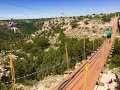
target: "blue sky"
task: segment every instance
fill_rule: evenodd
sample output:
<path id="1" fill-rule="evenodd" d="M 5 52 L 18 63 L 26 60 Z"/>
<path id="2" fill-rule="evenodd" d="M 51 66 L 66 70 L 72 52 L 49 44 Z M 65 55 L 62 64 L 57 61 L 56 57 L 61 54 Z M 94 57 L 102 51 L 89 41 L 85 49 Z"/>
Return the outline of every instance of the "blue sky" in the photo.
<path id="1" fill-rule="evenodd" d="M 77 16 L 89 14 L 98 13 L 102 13 L 119 12 L 120 10 L 120 0 L 0 0 L 0 19 L 3 18 L 35 18 L 52 17 L 57 17 L 61 16 L 61 13 L 64 13 L 66 17 L 67 16 Z"/>

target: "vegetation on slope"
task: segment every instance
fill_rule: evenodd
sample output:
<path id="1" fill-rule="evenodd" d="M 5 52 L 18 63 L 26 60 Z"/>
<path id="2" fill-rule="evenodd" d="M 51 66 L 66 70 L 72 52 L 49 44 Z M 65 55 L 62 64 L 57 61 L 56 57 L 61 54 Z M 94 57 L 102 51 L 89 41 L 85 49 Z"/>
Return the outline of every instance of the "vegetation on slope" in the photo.
<path id="1" fill-rule="evenodd" d="M 9 30 L 8 30 L 6 26 L 1 26 L 0 29 L 0 51 L 5 50 L 10 51 L 8 50 L 12 50 L 20 46 L 18 45 L 20 44 L 22 40 L 25 36 L 24 34 L 15 34 Z"/>
<path id="2" fill-rule="evenodd" d="M 26 37 L 28 37 L 28 35 L 34 32 L 38 29 L 39 25 L 32 23 L 35 21 L 31 22 L 24 22 L 20 21 L 22 22 L 18 22 L 18 27 L 23 31 L 21 32 L 25 32 L 25 34 L 14 34 L 9 31 L 4 27 L 0 30 L 1 36 L 0 35 L 1 40 L 0 42 L 2 42 L 1 45 L 1 51 L 4 50 L 8 51 L 9 50 L 13 50 L 12 54 L 13 54 L 19 57 L 15 60 L 14 61 L 15 71 L 16 77 L 20 77 L 26 75 L 40 70 L 46 68 L 44 67 L 49 67 L 60 63 L 65 62 L 65 42 L 66 42 L 68 46 L 69 62 L 69 68 L 74 68 L 74 67 L 77 62 L 81 62 L 85 58 L 83 54 L 84 49 L 83 46 L 83 39 L 79 40 L 74 38 L 70 38 L 65 36 L 62 29 L 59 28 L 61 27 L 55 27 L 53 28 L 53 32 L 47 33 L 50 35 L 46 36 L 40 36 L 36 37 L 33 39 L 33 43 L 30 42 L 28 43 L 27 44 L 25 40 L 22 40 Z M 29 85 L 34 82 L 32 81 L 37 81 L 42 79 L 46 76 L 50 75 L 63 74 L 63 72 L 67 70 L 66 64 L 62 64 L 64 65 L 57 66 L 56 68 L 52 68 L 48 70 L 42 72 L 38 74 L 35 74 L 31 76 L 26 78 L 24 80 L 16 81 L 27 85 Z M 57 49 L 50 48 L 49 51 L 45 52 L 45 48 L 46 50 L 50 45 L 48 41 L 48 36 L 53 35 L 56 33 L 60 33 L 59 38 L 60 43 L 58 45 L 59 48 Z M 92 41 L 89 41 L 89 39 L 86 39 L 86 55 L 90 55 L 90 54 L 93 50 L 93 46 Z M 94 50 L 96 50 L 98 46 L 98 40 L 95 40 L 95 46 Z M 72 23 L 72 27 L 74 28 L 78 27 L 76 26 L 77 22 L 75 21 L 73 22 Z M 114 62 L 111 62 L 112 65 L 116 63 L 115 59 L 118 58 L 119 60 L 119 58 L 113 55 Z M 108 23 L 109 19 L 103 19 L 104 22 L 104 20 Z M 118 53 L 117 51 L 114 51 L 114 53 Z M 83 17 L 78 18 L 81 20 L 82 18 Z M 117 48 L 119 45 L 118 43 L 118 45 Z M 119 49 L 114 49 L 117 50 Z M 120 54 L 116 54 L 118 55 Z M 6 90 L 8 90 L 7 88 Z"/>
<path id="3" fill-rule="evenodd" d="M 12 53 L 13 54 L 19 57 L 15 60 L 14 61 L 15 71 L 16 77 L 21 77 L 28 74 L 38 71 L 47 67 L 50 67 L 60 63 L 65 62 L 65 42 L 66 42 L 68 46 L 69 62 L 69 68 L 74 68 L 74 67 L 76 63 L 81 61 L 85 58 L 83 54 L 84 49 L 83 46 L 83 39 L 80 40 L 73 38 L 66 37 L 63 32 L 63 31 L 58 30 L 57 32 L 55 30 L 55 33 L 59 33 L 58 32 L 60 33 L 59 38 L 60 44 L 58 44 L 59 48 L 57 49 L 50 48 L 49 51 L 45 52 L 45 49 L 49 47 L 49 45 L 48 38 L 44 36 L 39 36 L 33 39 L 33 43 L 29 42 L 30 43 L 26 43 L 24 40 L 20 45 L 20 47 L 16 46 L 17 48 L 17 50 L 14 50 Z M 67 70 L 66 63 L 64 64 L 50 69 L 42 72 L 38 74 L 35 74 L 31 76 L 24 79 L 25 80 L 16 81 L 27 85 L 32 83 L 34 83 L 30 81 L 37 81 L 42 79 L 46 76 L 50 75 L 63 74 L 63 72 Z M 89 39 L 86 39 L 86 55 L 90 55 L 93 49 L 92 46 L 93 46 L 92 41 L 89 41 Z M 98 40 L 95 40 L 95 49 L 97 49 L 98 45 Z M 21 50 L 18 51 L 18 49 L 19 49 Z"/>
<path id="4" fill-rule="evenodd" d="M 30 20 L 18 20 L 14 21 L 18 24 L 15 25 L 20 29 L 22 33 L 27 34 L 31 34 L 40 29 L 42 28 L 40 27 L 42 27 L 45 20 L 46 19 L 32 19 Z"/>
<path id="5" fill-rule="evenodd" d="M 120 68 L 120 49 L 119 51 L 120 47 L 120 40 L 118 38 L 115 43 L 115 47 L 113 53 L 113 55 L 110 62 L 109 61 L 110 65 L 110 68 Z"/>
<path id="6" fill-rule="evenodd" d="M 116 39 L 115 44 L 114 48 L 115 46 L 112 56 L 111 61 L 108 63 L 110 64 L 109 67 L 112 68 L 119 68 L 120 70 L 120 39 Z M 118 25 L 118 29 L 120 32 L 120 25 Z M 117 12 L 117 14 L 118 14 L 118 13 Z M 119 14 L 120 14 L 120 13 L 119 12 Z M 120 33 L 119 32 L 119 34 L 120 34 Z"/>

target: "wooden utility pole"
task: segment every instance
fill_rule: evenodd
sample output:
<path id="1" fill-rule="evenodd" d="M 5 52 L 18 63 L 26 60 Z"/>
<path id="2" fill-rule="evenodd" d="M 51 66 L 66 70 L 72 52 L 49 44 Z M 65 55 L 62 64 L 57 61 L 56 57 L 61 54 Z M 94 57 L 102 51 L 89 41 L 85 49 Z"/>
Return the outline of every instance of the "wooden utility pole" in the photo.
<path id="1" fill-rule="evenodd" d="M 10 61 L 10 68 L 12 79 L 12 90 L 16 90 L 16 82 L 15 75 L 13 62 L 13 58 L 11 54 L 9 55 Z"/>

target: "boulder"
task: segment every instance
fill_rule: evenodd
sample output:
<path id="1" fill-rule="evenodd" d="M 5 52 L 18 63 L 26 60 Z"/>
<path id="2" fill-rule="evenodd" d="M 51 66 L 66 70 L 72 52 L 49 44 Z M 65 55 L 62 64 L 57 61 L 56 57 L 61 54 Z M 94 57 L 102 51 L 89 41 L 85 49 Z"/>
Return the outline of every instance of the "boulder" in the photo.
<path id="1" fill-rule="evenodd" d="M 114 82 L 110 84 L 110 90 L 115 90 L 116 87 L 118 87 L 118 83 L 116 82 Z"/>
<path id="2" fill-rule="evenodd" d="M 118 82 L 116 74 L 109 70 L 104 70 L 103 73 L 100 74 L 100 78 L 99 79 L 96 86 L 95 85 L 94 90 L 116 90 L 116 87 L 118 87 L 118 83 L 116 82 Z"/>

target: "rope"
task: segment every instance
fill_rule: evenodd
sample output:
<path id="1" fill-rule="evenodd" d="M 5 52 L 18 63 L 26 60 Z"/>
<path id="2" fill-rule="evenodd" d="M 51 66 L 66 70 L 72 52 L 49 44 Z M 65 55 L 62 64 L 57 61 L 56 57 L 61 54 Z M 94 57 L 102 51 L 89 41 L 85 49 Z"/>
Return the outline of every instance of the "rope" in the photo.
<path id="1" fill-rule="evenodd" d="M 86 64 L 86 63 L 73 75 L 74 76 L 70 76 L 72 77 L 70 78 L 65 81 L 59 86 L 58 90 L 63 90 L 66 85 L 76 76 L 79 72 L 82 72 L 82 70 Z"/>
<path id="2" fill-rule="evenodd" d="M 13 58 L 11 54 L 9 55 L 10 61 L 10 70 L 12 78 L 12 90 L 16 90 L 16 83 L 15 85 L 16 82 L 15 75 L 13 62 Z"/>
<path id="3" fill-rule="evenodd" d="M 82 72 L 85 68 L 83 67 L 85 66 L 87 62 L 85 62 L 81 68 L 72 76 L 70 77 L 72 78 L 70 78 L 65 81 L 59 86 L 58 90 L 63 90 L 66 85 L 73 79 L 74 79 L 74 78 L 77 74 Z M 99 48 L 99 49 L 103 47 L 106 41 L 105 39 L 105 41 Z M 93 56 L 91 56 L 89 60 L 91 60 L 92 57 L 97 53 L 97 51 Z M 94 63 L 91 65 L 92 66 Z M 82 56 L 82 55 L 81 54 L 81 56 Z M 92 62 L 93 61 L 91 61 L 91 62 Z M 95 60 L 95 62 L 96 62 L 96 61 Z M 89 61 L 89 63 L 90 63 L 90 62 Z"/>
<path id="4" fill-rule="evenodd" d="M 37 74 L 50 69 L 58 66 L 61 65 L 65 64 L 66 62 L 65 61 L 63 62 L 50 67 L 45 67 L 44 69 L 40 70 L 37 71 L 26 75 L 21 77 L 16 78 L 16 80 L 20 80 L 33 75 L 36 74 Z M 10 81 L 5 82 L 5 84 L 9 84 L 13 82 L 13 80 L 8 80 Z M 81 55 L 74 58 L 70 58 L 72 59 L 76 59 L 81 57 L 82 56 L 84 55 Z M 75 76 L 74 74 L 71 79 L 70 77 L 70 79 L 65 82 L 67 82 L 74 78 Z M 84 54 L 89 54 L 93 52 L 88 52 Z M 80 71 L 79 69 L 78 73 Z M 84 67 L 84 66 L 83 65 L 83 67 Z M 81 70 L 81 72 L 82 72 L 82 71 Z"/>
<path id="5" fill-rule="evenodd" d="M 16 79 L 16 80 L 20 80 L 33 75 L 36 74 L 37 74 L 50 69 L 56 67 L 60 65 L 62 65 L 66 62 L 62 62 L 62 63 L 57 64 L 53 66 L 47 67 L 38 71 L 31 73 L 21 77 L 17 78 Z M 13 82 L 13 80 L 8 80 L 10 81 L 5 82 L 5 84 L 9 84 Z"/>
<path id="6" fill-rule="evenodd" d="M 72 78 L 70 78 L 65 81 L 59 86 L 58 90 L 63 90 L 66 85 L 79 73 L 80 73 L 84 70 L 82 70 L 86 64 L 85 71 L 85 73 L 86 75 L 84 84 L 85 88 L 85 90 L 87 89 L 86 84 L 87 86 L 87 74 L 90 67 L 90 61 L 89 63 L 87 62 L 85 63 L 84 64 L 73 76 L 70 77 Z M 108 40 L 105 40 L 102 45 L 101 45 L 99 49 L 102 48 L 107 41 Z M 97 52 L 91 57 L 90 56 L 89 62 L 90 60 Z M 95 60 L 95 62 L 96 62 L 96 61 Z M 94 64 L 94 63 L 93 62 L 93 64 Z M 92 65 L 91 64 L 91 66 L 92 66 Z"/>
<path id="7" fill-rule="evenodd" d="M 90 65 L 89 60 L 87 60 L 87 61 L 84 72 L 85 77 L 84 78 L 84 90 L 87 90 L 87 82 L 88 72 Z"/>
<path id="8" fill-rule="evenodd" d="M 45 68 L 40 70 L 26 75 L 21 77 L 16 78 L 16 80 L 20 80 L 33 75 L 36 74 L 37 74 L 50 69 L 58 66 L 61 65 L 65 64 L 66 62 L 65 61 L 63 62 L 50 67 L 45 67 Z M 5 84 L 9 84 L 13 82 L 13 80 L 8 80 L 10 81 L 5 82 Z M 72 59 L 70 60 L 79 58 L 84 55 L 81 55 L 74 58 L 70 58 Z M 89 52 L 85 54 L 90 54 L 92 52 Z"/>

